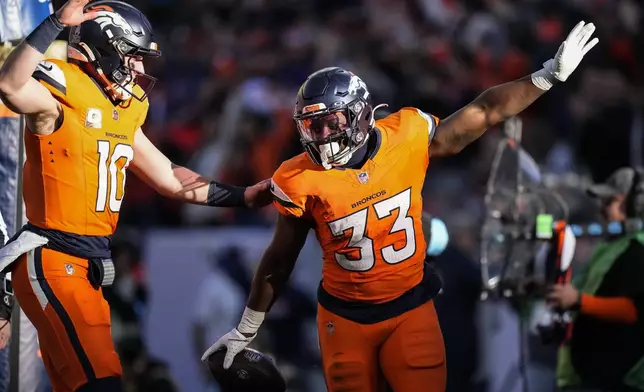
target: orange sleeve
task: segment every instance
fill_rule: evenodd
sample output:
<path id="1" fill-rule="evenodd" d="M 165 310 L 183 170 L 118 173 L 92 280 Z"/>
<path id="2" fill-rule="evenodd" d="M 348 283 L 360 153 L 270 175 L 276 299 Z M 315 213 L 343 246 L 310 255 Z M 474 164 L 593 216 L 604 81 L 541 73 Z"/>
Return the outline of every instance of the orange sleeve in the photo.
<path id="1" fill-rule="evenodd" d="M 309 211 L 307 211 L 307 203 L 308 197 L 303 190 L 303 179 L 296 174 L 302 170 L 293 169 L 291 161 L 286 161 L 281 165 L 273 175 L 271 179 L 271 188 L 274 198 L 273 204 L 278 211 L 283 214 L 289 216 L 293 216 L 299 218 L 304 217 L 309 215 Z"/>
<path id="2" fill-rule="evenodd" d="M 48 59 L 40 62 L 32 75 L 32 77 L 38 81 L 49 90 L 52 95 L 59 101 L 64 103 L 69 100 L 68 95 L 68 80 L 71 76 L 69 69 L 69 65 L 65 62 L 53 59 Z"/>
<path id="3" fill-rule="evenodd" d="M 438 123 L 438 119 L 434 116 L 426 113 L 417 108 L 409 107 L 404 107 L 399 112 L 400 120 L 399 132 L 401 132 L 402 142 L 409 146 L 412 152 L 417 158 L 413 162 L 423 162 L 426 168 L 429 162 L 429 146 L 435 134 Z"/>
<path id="4" fill-rule="evenodd" d="M 406 123 L 410 128 L 410 135 L 421 140 L 426 140 L 427 147 L 432 141 L 439 123 L 440 121 L 436 116 L 426 113 L 418 108 L 406 107 L 400 110 L 402 117 L 407 119 Z"/>
<path id="5" fill-rule="evenodd" d="M 580 310 L 582 314 L 607 321 L 610 321 L 629 324 L 633 324 L 637 322 L 638 313 L 634 303 L 630 298 L 624 297 L 599 297 L 587 294 L 581 294 L 581 306 Z"/>

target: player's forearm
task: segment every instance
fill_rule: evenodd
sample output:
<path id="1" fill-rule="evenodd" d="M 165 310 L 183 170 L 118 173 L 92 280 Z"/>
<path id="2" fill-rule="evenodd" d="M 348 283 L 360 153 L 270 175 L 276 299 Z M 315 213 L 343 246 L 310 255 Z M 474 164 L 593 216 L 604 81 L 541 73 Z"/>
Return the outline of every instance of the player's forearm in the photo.
<path id="1" fill-rule="evenodd" d="M 472 102 L 443 121 L 439 126 L 434 140 L 430 146 L 430 151 L 433 156 L 440 155 L 452 155 L 457 153 L 480 137 L 490 128 L 520 113 L 546 92 L 533 84 L 530 75 L 526 77 L 510 82 L 489 88 L 480 95 Z"/>
<path id="2" fill-rule="evenodd" d="M 485 129 L 480 129 L 479 136 L 489 128 L 506 120 L 520 113 L 533 103 L 546 92 L 533 84 L 531 76 L 527 76 L 523 78 L 489 88 L 473 101 L 472 105 L 479 107 L 485 112 Z"/>
<path id="3" fill-rule="evenodd" d="M 278 255 L 276 251 L 269 247 L 265 253 L 256 272 L 252 283 L 250 296 L 240 322 L 237 328 L 239 332 L 247 336 L 252 336 L 256 334 L 264 319 L 266 314 L 271 308 L 273 304 L 286 286 L 296 261 L 288 262 L 288 256 L 286 260 L 283 255 Z"/>
<path id="4" fill-rule="evenodd" d="M 9 55 L 0 69 L 0 92 L 5 99 L 20 90 L 28 81 L 36 69 L 39 62 L 43 60 L 45 51 L 57 37 L 64 27 L 58 20 L 54 14 L 47 18 L 24 40 Z"/>
<path id="5" fill-rule="evenodd" d="M 245 187 L 240 187 L 219 183 L 211 180 L 198 174 L 191 170 L 184 167 L 172 165 L 172 178 L 168 184 L 163 185 L 158 188 L 159 192 L 169 197 L 185 202 L 193 204 L 206 205 L 217 207 L 244 207 L 246 204 L 244 196 Z"/>
<path id="6" fill-rule="evenodd" d="M 196 204 L 207 205 L 208 191 L 210 180 L 187 168 L 172 164 L 172 174 L 170 183 L 160 187 L 158 191 L 168 197 L 192 204 Z"/>
<path id="7" fill-rule="evenodd" d="M 278 254 L 269 247 L 264 255 L 256 272 L 252 283 L 251 290 L 247 305 L 251 309 L 261 312 L 268 312 L 287 284 L 294 267 L 295 262 L 290 255 L 284 254 Z"/>

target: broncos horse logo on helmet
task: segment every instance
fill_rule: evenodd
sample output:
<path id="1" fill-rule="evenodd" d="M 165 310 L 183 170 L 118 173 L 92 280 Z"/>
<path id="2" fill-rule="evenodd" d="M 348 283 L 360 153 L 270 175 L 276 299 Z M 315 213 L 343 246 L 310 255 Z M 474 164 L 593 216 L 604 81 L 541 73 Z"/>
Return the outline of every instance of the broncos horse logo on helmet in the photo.
<path id="1" fill-rule="evenodd" d="M 338 67 L 329 67 L 317 71 L 310 75 L 299 89 L 293 117 L 301 137 L 301 143 L 312 161 L 328 170 L 334 166 L 340 166 L 346 164 L 354 152 L 364 146 L 375 123 L 374 112 L 380 107 L 385 105 L 372 106 L 369 92 L 365 83 L 357 75 Z M 339 117 L 343 117 L 343 121 L 339 121 Z"/>
<path id="2" fill-rule="evenodd" d="M 83 69 L 104 88 L 107 94 L 115 101 L 126 101 L 133 97 L 141 101 L 145 99 L 157 80 L 133 66 L 134 61 L 152 57 L 159 57 L 161 54 L 154 39 L 151 25 L 147 18 L 136 8 L 126 3 L 120 1 L 106 0 L 91 3 L 87 5 L 86 10 L 97 11 L 97 17 L 71 29 L 69 38 L 68 55 L 69 60 L 80 64 Z M 134 88 L 137 84 L 141 89 L 143 93 L 137 93 Z"/>

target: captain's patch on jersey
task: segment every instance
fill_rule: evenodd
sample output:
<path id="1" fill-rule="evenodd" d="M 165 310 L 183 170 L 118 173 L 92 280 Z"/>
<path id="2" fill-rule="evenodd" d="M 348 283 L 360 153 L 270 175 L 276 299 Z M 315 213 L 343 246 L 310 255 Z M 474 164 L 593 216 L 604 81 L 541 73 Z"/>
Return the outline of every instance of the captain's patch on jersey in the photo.
<path id="1" fill-rule="evenodd" d="M 102 129 L 102 113 L 100 109 L 93 108 L 89 108 L 87 111 L 85 121 L 85 127 L 93 129 Z"/>

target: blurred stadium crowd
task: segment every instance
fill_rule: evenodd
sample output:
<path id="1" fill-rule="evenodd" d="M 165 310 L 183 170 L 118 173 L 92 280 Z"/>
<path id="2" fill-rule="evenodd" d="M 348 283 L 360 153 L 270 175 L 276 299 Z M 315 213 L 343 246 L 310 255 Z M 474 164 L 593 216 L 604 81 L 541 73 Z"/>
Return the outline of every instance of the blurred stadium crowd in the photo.
<path id="1" fill-rule="evenodd" d="M 594 218 L 579 185 L 590 180 L 602 181 L 616 168 L 630 164 L 641 165 L 644 154 L 644 107 L 641 72 L 644 67 L 641 48 L 643 41 L 642 18 L 643 4 L 633 0 L 146 0 L 131 1 L 147 14 L 154 26 L 164 56 L 156 63 L 146 64 L 148 73 L 160 78 L 150 96 L 150 110 L 144 131 L 175 162 L 231 184 L 248 185 L 269 177 L 282 161 L 302 151 L 291 116 L 296 90 L 311 71 L 336 64 L 357 73 L 369 85 L 375 103 L 386 102 L 392 112 L 403 106 L 415 106 L 443 118 L 464 105 L 486 88 L 530 73 L 553 55 L 571 27 L 580 19 L 594 22 L 600 42 L 571 80 L 550 92 L 523 115 L 523 145 L 542 166 L 550 184 L 562 189 L 575 220 Z M 457 157 L 431 164 L 425 191 L 426 209 L 446 221 L 455 243 L 446 254 L 459 276 L 459 287 L 452 286 L 452 295 L 439 299 L 441 322 L 458 325 L 445 334 L 450 373 L 463 375 L 449 380 L 467 383 L 449 386 L 454 391 L 474 390 L 475 356 L 470 353 L 476 345 L 472 316 L 478 295 L 477 245 L 484 187 L 499 130 L 492 131 Z M 149 226 L 181 227 L 211 225 L 270 226 L 276 213 L 270 208 L 257 212 L 184 206 L 159 196 L 132 175 L 127 181 L 127 197 L 121 212 L 121 233 L 115 244 L 119 280 L 110 292 L 116 337 L 131 363 L 144 352 L 136 333 L 145 316 L 146 290 L 135 232 Z M 296 334 L 284 326 L 302 324 L 314 317 L 315 307 L 295 292 L 288 294 L 290 318 L 270 336 L 288 341 Z M 227 271 L 240 303 L 232 313 L 242 310 L 252 271 Z M 275 354 L 300 367 L 315 367 L 317 355 L 301 350 L 285 350 Z M 234 248 L 214 265 L 233 264 Z M 199 348 L 199 323 L 195 325 L 195 359 Z M 292 346 L 273 342 L 272 348 Z M 231 314 L 231 327 L 239 315 Z M 452 334 L 461 338 L 450 344 Z"/>

